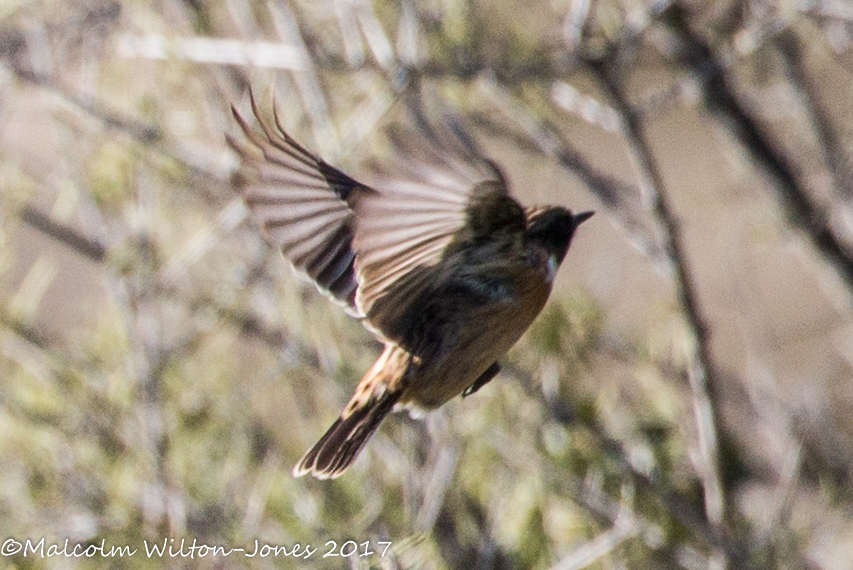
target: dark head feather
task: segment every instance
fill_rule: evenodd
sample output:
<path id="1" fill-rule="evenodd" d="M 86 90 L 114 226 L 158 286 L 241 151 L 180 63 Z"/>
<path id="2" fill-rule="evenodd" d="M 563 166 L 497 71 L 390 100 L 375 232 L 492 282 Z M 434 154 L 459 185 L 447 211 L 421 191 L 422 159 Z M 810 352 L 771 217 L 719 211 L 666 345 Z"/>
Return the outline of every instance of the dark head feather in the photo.
<path id="1" fill-rule="evenodd" d="M 561 263 L 567 252 L 575 231 L 580 224 L 591 217 L 594 212 L 585 212 L 575 215 L 568 209 L 561 207 L 552 207 L 538 213 L 529 220 L 526 234 L 529 243 L 539 245 L 554 256 Z"/>

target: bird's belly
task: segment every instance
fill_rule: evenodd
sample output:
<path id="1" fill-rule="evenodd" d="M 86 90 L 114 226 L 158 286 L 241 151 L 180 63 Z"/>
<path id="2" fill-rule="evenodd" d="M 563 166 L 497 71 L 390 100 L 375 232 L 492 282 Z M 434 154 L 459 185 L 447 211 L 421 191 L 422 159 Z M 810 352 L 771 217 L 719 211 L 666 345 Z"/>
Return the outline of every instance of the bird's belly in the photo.
<path id="1" fill-rule="evenodd" d="M 492 304 L 477 311 L 467 318 L 446 353 L 435 362 L 413 368 L 400 404 L 410 408 L 428 410 L 434 409 L 460 394 L 480 377 L 493 363 L 502 358 L 524 333 L 544 306 L 550 291 L 548 284 L 542 279 L 536 279 L 528 284 L 527 290 L 516 300 Z"/>

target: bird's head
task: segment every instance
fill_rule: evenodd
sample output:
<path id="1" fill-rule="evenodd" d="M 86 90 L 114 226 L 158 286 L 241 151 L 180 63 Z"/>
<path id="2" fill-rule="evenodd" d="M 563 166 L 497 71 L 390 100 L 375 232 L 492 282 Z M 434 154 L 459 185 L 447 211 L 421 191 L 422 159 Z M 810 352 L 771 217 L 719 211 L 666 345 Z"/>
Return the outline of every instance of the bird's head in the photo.
<path id="1" fill-rule="evenodd" d="M 591 217 L 595 213 L 591 211 L 574 214 L 569 210 L 561 207 L 551 207 L 532 217 L 529 221 L 527 232 L 528 243 L 543 248 L 553 257 L 557 264 L 561 263 L 565 257 L 575 231 L 580 224 Z"/>

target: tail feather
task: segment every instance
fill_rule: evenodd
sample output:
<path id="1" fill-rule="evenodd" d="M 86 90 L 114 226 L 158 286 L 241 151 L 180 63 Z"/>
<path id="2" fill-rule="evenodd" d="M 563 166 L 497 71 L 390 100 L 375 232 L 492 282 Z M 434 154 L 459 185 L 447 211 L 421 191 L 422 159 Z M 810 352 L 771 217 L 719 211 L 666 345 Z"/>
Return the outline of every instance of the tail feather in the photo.
<path id="1" fill-rule="evenodd" d="M 320 479 L 333 479 L 344 473 L 354 461 L 361 450 L 376 430 L 386 415 L 391 412 L 395 404 L 400 398 L 401 392 L 397 390 L 384 390 L 379 396 L 374 393 L 366 403 L 353 409 L 350 413 L 342 414 L 315 445 L 306 453 L 293 469 L 293 476 L 300 477 L 309 473 Z"/>

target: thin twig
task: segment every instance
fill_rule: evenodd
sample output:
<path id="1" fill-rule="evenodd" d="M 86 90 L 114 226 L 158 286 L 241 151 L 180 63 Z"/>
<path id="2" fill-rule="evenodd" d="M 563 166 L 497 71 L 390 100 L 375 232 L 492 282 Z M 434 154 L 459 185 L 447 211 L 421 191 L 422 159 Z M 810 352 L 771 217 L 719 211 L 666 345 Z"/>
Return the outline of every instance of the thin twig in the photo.
<path id="1" fill-rule="evenodd" d="M 312 366 L 319 366 L 315 353 L 303 342 L 290 333 L 278 328 L 270 328 L 257 316 L 223 304 L 212 296 L 198 293 L 186 294 L 168 281 L 151 286 L 151 293 L 175 298 L 183 302 L 194 314 L 212 311 L 220 318 L 234 326 L 243 333 L 264 343 L 272 348 L 297 354 L 300 360 Z M 21 220 L 30 226 L 80 254 L 96 262 L 105 262 L 107 257 L 107 247 L 96 240 L 70 227 L 55 221 L 32 206 L 26 206 L 21 212 Z"/>
<path id="2" fill-rule="evenodd" d="M 292 11 L 288 2 L 274 2 L 268 0 L 266 4 L 276 31 L 280 38 L 286 43 L 295 47 L 302 60 L 302 69 L 298 71 L 293 71 L 292 76 L 298 92 L 311 123 L 315 141 L 323 156 L 329 156 L 338 152 L 337 135 L 329 116 L 329 109 L 324 92 L 320 85 L 314 64 L 314 60 L 309 52 L 300 29 L 299 23 Z"/>
<path id="3" fill-rule="evenodd" d="M 66 87 L 54 77 L 38 73 L 33 70 L 23 66 L 15 60 L 20 59 L 20 47 L 18 51 L 8 55 L 13 61 L 12 69 L 19 79 L 38 86 L 56 95 L 62 100 L 100 122 L 105 128 L 124 134 L 161 157 L 175 162 L 184 168 L 195 179 L 193 187 L 208 199 L 218 199 L 212 189 L 227 181 L 227 176 L 193 160 L 177 146 L 169 143 L 160 127 L 124 115 L 114 110 L 107 104 L 92 96 L 74 92 Z M 4 55 L 0 48 L 0 56 Z"/>
<path id="4" fill-rule="evenodd" d="M 801 177 L 797 167 L 784 156 L 770 141 L 760 127 L 758 122 L 740 101 L 731 85 L 725 67 L 709 45 L 690 25 L 684 8 L 675 4 L 670 10 L 670 17 L 666 19 L 680 39 L 684 48 L 683 61 L 696 75 L 700 82 L 708 110 L 715 116 L 725 122 L 737 139 L 773 181 L 773 186 L 791 224 L 802 231 L 811 244 L 837 271 L 849 288 L 853 289 L 853 253 L 841 242 L 832 229 L 825 212 L 815 204 L 809 194 L 799 181 Z"/>
<path id="5" fill-rule="evenodd" d="M 721 432 L 721 422 L 718 412 L 718 380 L 710 351 L 707 321 L 698 303 L 696 285 L 687 262 L 680 224 L 669 202 L 664 183 L 639 116 L 627 100 L 621 81 L 615 74 L 615 62 L 609 61 L 591 62 L 591 67 L 610 96 L 623 121 L 629 151 L 638 170 L 640 183 L 649 199 L 653 214 L 664 229 L 664 243 L 674 275 L 676 293 L 696 342 L 696 350 L 688 374 L 692 394 L 702 465 L 698 473 L 704 489 L 706 516 L 721 534 L 726 532 L 725 493 L 720 473 L 718 437 Z"/>
<path id="6" fill-rule="evenodd" d="M 298 51 L 294 46 L 283 43 L 261 42 L 248 42 L 237 40 L 200 37 L 168 38 L 161 34 L 135 35 L 127 35 L 120 36 L 117 46 L 117 50 L 120 56 L 128 58 L 139 58 L 160 60 L 173 59 L 185 60 L 209 64 L 254 66 L 275 69 L 299 70 L 303 68 L 303 61 Z"/>
<path id="7" fill-rule="evenodd" d="M 94 99 L 74 93 L 61 86 L 50 77 L 20 66 L 15 66 L 14 71 L 19 78 L 26 81 L 40 86 L 58 95 L 63 99 L 101 121 L 106 127 L 120 131 L 145 144 L 151 144 L 162 141 L 162 132 L 157 128 L 151 125 L 121 116 Z"/>
<path id="8" fill-rule="evenodd" d="M 386 70 L 390 69 L 396 58 L 393 47 L 390 42 L 381 25 L 373 7 L 371 0 L 350 0 L 351 5 L 368 45 L 377 63 L 381 68 Z"/>
<path id="9" fill-rule="evenodd" d="M 62 243 L 84 256 L 94 261 L 100 262 L 104 261 L 107 249 L 105 245 L 63 224 L 58 223 L 32 206 L 25 206 L 20 213 L 20 217 L 23 222 Z"/>
<path id="10" fill-rule="evenodd" d="M 637 491 L 656 498 L 670 517 L 684 527 L 693 539 L 712 548 L 724 551 L 734 567 L 739 569 L 749 569 L 755 567 L 748 562 L 748 552 L 743 543 L 735 537 L 720 532 L 695 505 L 694 501 L 666 485 L 658 478 L 640 471 L 628 460 L 628 455 L 621 443 L 607 434 L 606 430 L 595 421 L 591 421 L 571 408 L 567 403 L 540 389 L 534 389 L 537 383 L 530 373 L 508 362 L 503 368 L 503 372 L 519 379 L 519 384 L 525 391 L 538 399 L 552 420 L 567 427 L 576 428 L 580 423 L 595 438 L 596 446 L 627 475 Z M 579 496 L 582 489 L 570 480 L 565 478 L 564 483 L 573 489 L 573 496 Z M 607 517 L 611 522 L 615 522 L 614 513 L 610 513 Z M 579 500 L 579 503 L 589 507 L 588 501 Z M 592 508 L 593 512 L 601 513 L 600 509 Z"/>
<path id="11" fill-rule="evenodd" d="M 777 44 L 792 80 L 790 84 L 795 88 L 799 95 L 798 99 L 806 105 L 807 115 L 821 144 L 825 162 L 834 182 L 837 193 L 842 196 L 853 196 L 853 186 L 850 179 L 850 169 L 847 167 L 842 144 L 833 128 L 833 122 L 821 100 L 815 84 L 808 71 L 804 58 L 802 41 L 792 29 L 777 38 Z"/>
<path id="12" fill-rule="evenodd" d="M 599 535 L 595 538 L 575 549 L 558 563 L 550 568 L 552 570 L 583 570 L 610 554 L 626 541 L 637 536 L 640 530 L 639 526 L 632 515 L 626 515 L 617 519 L 612 528 Z"/>

